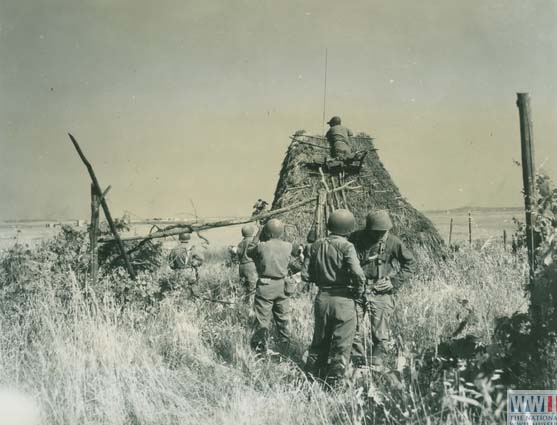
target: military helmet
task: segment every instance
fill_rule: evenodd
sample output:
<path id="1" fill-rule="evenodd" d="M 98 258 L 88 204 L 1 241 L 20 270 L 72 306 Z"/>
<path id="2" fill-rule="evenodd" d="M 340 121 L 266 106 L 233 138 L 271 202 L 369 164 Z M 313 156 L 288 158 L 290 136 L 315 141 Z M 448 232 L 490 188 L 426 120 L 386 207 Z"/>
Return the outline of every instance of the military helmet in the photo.
<path id="1" fill-rule="evenodd" d="M 355 224 L 355 219 L 353 214 L 349 210 L 343 209 L 339 209 L 331 213 L 329 217 L 327 225 L 328 230 L 332 233 L 339 235 L 346 236 L 352 232 L 354 228 Z"/>
<path id="2" fill-rule="evenodd" d="M 272 218 L 274 219 L 271 219 L 265 224 L 263 229 L 267 236 L 271 238 L 279 238 L 283 235 L 284 229 L 284 224 L 278 219 Z"/>
<path id="3" fill-rule="evenodd" d="M 338 116 L 334 116 L 326 123 L 330 125 L 330 126 L 339 125 L 341 124 L 341 118 Z"/>
<path id="4" fill-rule="evenodd" d="M 390 230 L 393 226 L 392 222 L 387 211 L 385 210 L 379 210 L 368 214 L 366 217 L 366 229 L 374 231 L 386 231 Z"/>
<path id="5" fill-rule="evenodd" d="M 247 237 L 252 237 L 255 233 L 255 227 L 249 224 L 247 224 L 243 226 L 241 230 L 242 236 Z"/>
<path id="6" fill-rule="evenodd" d="M 180 233 L 178 237 L 179 241 L 183 242 L 191 240 L 191 234 L 189 233 Z"/>

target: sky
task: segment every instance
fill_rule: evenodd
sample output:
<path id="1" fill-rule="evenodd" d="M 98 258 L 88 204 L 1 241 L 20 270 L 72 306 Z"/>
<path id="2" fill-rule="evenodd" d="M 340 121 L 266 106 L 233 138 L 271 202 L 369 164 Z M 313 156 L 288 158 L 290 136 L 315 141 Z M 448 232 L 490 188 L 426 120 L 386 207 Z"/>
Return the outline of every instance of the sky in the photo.
<path id="1" fill-rule="evenodd" d="M 71 131 L 93 165 L 103 188 L 112 185 L 108 200 L 114 216 L 129 210 L 134 218 L 186 216 L 195 212 L 202 217 L 249 215 L 256 198 L 271 200 L 282 160 L 295 130 L 323 133 L 325 50 L 327 54 L 326 116 L 339 115 L 350 129 L 375 136 L 380 157 L 404 196 L 421 210 L 477 206 L 521 206 L 521 192 L 520 141 L 516 92 L 530 92 L 534 125 L 536 163 L 552 177 L 557 178 L 557 0 L 426 0 L 422 1 L 228 0 L 1 0 L 0 11 L 0 219 L 68 218 L 89 216 L 89 178 L 66 134 Z"/>

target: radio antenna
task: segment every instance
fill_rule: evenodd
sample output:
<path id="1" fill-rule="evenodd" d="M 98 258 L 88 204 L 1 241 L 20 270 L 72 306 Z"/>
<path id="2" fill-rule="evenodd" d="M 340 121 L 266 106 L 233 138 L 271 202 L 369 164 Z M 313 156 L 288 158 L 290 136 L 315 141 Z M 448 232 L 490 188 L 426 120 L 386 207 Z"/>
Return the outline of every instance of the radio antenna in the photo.
<path id="1" fill-rule="evenodd" d="M 328 50 L 326 47 L 325 52 L 325 62 L 324 81 L 324 85 L 323 102 L 323 106 L 322 127 L 324 133 L 325 127 L 325 120 L 326 106 L 327 86 L 327 78 L 328 58 Z"/>

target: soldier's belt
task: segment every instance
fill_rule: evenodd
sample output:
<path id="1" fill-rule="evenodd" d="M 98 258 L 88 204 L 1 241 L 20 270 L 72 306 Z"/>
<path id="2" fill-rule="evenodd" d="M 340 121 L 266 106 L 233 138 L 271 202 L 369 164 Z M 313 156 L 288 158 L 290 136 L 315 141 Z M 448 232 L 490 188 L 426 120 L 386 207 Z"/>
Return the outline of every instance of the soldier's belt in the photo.
<path id="1" fill-rule="evenodd" d="M 325 286 L 318 286 L 320 290 L 324 292 L 329 293 L 340 295 L 352 296 L 354 289 L 352 286 L 332 286 L 329 285 Z"/>
<path id="2" fill-rule="evenodd" d="M 276 277 L 260 276 L 259 279 L 261 280 L 265 279 L 266 280 L 276 281 L 280 280 L 284 280 L 286 278 L 284 277 Z"/>

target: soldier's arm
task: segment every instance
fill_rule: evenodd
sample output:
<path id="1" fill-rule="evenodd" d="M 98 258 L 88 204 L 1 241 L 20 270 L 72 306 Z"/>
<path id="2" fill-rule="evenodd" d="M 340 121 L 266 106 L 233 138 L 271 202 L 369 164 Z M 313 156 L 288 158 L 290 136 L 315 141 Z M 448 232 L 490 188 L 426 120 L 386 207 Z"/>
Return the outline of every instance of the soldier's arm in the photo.
<path id="1" fill-rule="evenodd" d="M 399 289 L 401 285 L 405 283 L 412 275 L 415 272 L 416 262 L 412 253 L 401 241 L 397 241 L 394 252 L 394 255 L 400 266 L 399 272 L 393 277 L 392 282 L 395 289 Z"/>
<path id="2" fill-rule="evenodd" d="M 259 243 L 260 243 L 260 239 L 262 231 L 262 226 L 259 226 L 258 230 L 255 236 L 249 241 L 246 240 L 245 243 L 247 244 L 246 253 L 247 256 L 255 260 L 257 256 Z"/>
<path id="3" fill-rule="evenodd" d="M 247 246 L 246 252 L 247 256 L 255 260 L 257 256 L 258 252 L 259 241 L 254 239 L 255 240 L 250 241 Z"/>
<path id="4" fill-rule="evenodd" d="M 348 267 L 348 269 L 352 277 L 355 288 L 355 293 L 358 295 L 363 295 L 365 286 L 366 278 L 364 272 L 360 264 L 354 245 L 350 244 L 345 254 L 345 261 Z"/>

